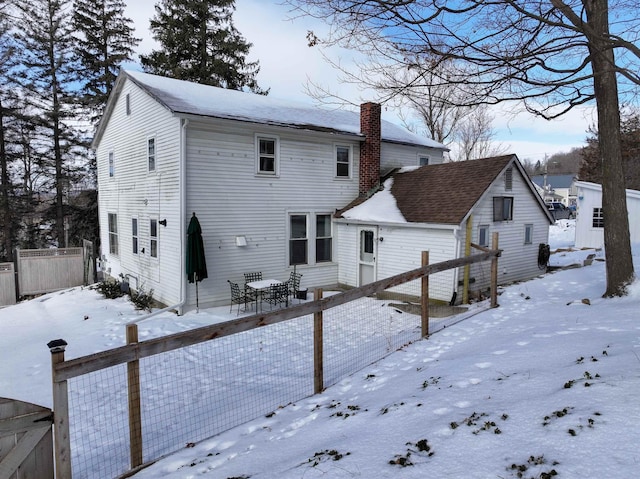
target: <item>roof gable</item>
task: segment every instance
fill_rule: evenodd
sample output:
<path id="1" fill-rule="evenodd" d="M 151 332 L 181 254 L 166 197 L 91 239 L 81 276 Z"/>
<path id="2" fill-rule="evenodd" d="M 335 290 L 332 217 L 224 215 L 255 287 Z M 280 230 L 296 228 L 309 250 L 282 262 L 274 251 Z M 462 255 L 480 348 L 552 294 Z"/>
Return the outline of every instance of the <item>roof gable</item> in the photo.
<path id="1" fill-rule="evenodd" d="M 497 157 L 424 166 L 419 168 L 399 170 L 393 174 L 393 181 L 390 192 L 395 199 L 397 207 L 406 221 L 412 223 L 423 223 L 459 225 L 482 198 L 494 181 L 511 165 L 515 165 L 525 180 L 529 181 L 515 155 L 506 155 Z M 350 217 L 349 210 L 365 202 L 372 201 L 360 198 L 336 213 L 337 217 Z M 547 211 L 532 185 L 530 185 L 531 193 L 538 201 L 541 209 L 549 216 Z"/>
<path id="2" fill-rule="evenodd" d="M 130 80 L 161 104 L 174 113 L 180 115 L 192 115 L 311 130 L 331 132 L 361 137 L 359 113 L 345 110 L 330 110 L 267 96 L 195 83 L 129 70 L 121 70 L 112 97 L 117 97 L 124 81 Z M 448 150 L 446 146 L 429 138 L 418 136 L 404 128 L 382 119 L 382 141 Z M 112 108 L 108 107 L 96 134 L 96 139 L 100 136 Z M 110 98 L 110 103 L 116 99 Z"/>

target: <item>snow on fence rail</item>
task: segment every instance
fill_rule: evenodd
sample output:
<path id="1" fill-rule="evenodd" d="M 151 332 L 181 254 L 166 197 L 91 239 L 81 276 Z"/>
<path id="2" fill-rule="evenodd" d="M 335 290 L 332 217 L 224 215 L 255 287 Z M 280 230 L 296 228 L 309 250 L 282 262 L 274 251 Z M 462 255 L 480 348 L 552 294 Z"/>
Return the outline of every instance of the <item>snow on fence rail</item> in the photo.
<path id="1" fill-rule="evenodd" d="M 143 341 L 138 339 L 138 323 L 127 325 L 127 346 L 65 361 L 63 339 L 50 342 L 52 357 L 56 471 L 59 479 L 125 477 L 166 455 L 256 418 L 274 413 L 281 407 L 316 393 L 404 346 L 429 334 L 429 283 L 439 273 L 466 265 L 486 261 L 492 261 L 491 307 L 497 306 L 497 259 L 500 254 L 495 236 L 493 249 L 472 256 L 428 265 L 428 253 L 423 253 L 423 267 L 324 298 L 322 290 L 316 290 L 314 300 L 265 314 L 258 314 Z M 390 293 L 391 288 L 404 284 L 404 293 Z M 411 305 L 404 312 L 401 305 Z"/>

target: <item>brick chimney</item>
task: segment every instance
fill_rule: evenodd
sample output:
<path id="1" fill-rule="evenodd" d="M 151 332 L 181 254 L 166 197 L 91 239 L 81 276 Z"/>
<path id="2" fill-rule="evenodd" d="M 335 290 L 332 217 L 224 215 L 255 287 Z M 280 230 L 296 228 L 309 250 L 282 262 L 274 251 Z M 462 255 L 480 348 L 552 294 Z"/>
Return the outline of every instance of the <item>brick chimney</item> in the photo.
<path id="1" fill-rule="evenodd" d="M 381 105 L 376 103 L 369 102 L 361 105 L 360 110 L 360 129 L 365 138 L 364 142 L 360 146 L 359 188 L 359 196 L 364 196 L 373 188 L 380 183 L 381 134 Z"/>

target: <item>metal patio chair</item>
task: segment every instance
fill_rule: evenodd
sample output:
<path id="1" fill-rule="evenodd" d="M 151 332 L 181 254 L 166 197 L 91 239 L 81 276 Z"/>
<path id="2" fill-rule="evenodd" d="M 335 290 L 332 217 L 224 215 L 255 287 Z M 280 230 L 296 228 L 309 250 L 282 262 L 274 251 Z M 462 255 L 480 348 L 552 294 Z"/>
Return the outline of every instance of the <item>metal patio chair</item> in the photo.
<path id="1" fill-rule="evenodd" d="M 239 315 L 240 309 L 240 305 L 244 304 L 246 312 L 247 304 L 255 300 L 241 290 L 239 284 L 227 280 L 230 285 L 231 291 L 231 296 L 230 313 L 234 304 L 238 304 L 238 310 L 237 314 Z"/>
<path id="2" fill-rule="evenodd" d="M 289 302 L 289 286 L 288 281 L 286 282 L 271 285 L 266 295 L 262 296 L 262 301 L 269 303 L 271 308 L 275 305 L 285 304 L 288 308 Z"/>
<path id="3" fill-rule="evenodd" d="M 295 272 L 291 272 L 289 280 L 287 281 L 289 288 L 289 295 L 291 296 L 292 300 L 298 296 L 301 278 L 303 275 Z"/>

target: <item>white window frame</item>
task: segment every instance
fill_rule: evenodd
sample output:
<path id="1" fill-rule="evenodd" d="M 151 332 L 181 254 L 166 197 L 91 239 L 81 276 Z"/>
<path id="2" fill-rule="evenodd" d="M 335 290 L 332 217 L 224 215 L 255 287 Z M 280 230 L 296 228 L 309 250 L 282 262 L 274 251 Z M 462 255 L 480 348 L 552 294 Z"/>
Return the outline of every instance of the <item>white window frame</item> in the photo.
<path id="1" fill-rule="evenodd" d="M 298 265 L 308 265 L 310 256 L 309 237 L 310 228 L 309 219 L 310 214 L 307 212 L 290 212 L 287 217 L 288 243 L 287 241 L 288 249 L 287 263 L 289 266 Z M 294 238 L 293 235 L 292 221 L 293 217 L 305 217 L 305 235 L 303 238 L 302 236 Z M 292 247 L 294 242 L 305 243 L 305 261 L 300 263 L 301 262 L 292 262 L 293 249 Z"/>
<path id="2" fill-rule="evenodd" d="M 156 259 L 158 258 L 159 246 L 159 228 L 158 230 L 159 224 L 157 218 L 149 218 L 149 256 Z M 155 225 L 155 236 L 154 233 L 154 223 Z"/>
<path id="3" fill-rule="evenodd" d="M 109 253 L 115 256 L 119 256 L 118 219 L 117 213 L 108 213 L 108 229 L 109 249 Z"/>
<path id="4" fill-rule="evenodd" d="M 132 239 L 132 252 L 134 255 L 138 255 L 140 251 L 139 230 L 139 221 L 137 217 L 131 217 Z"/>
<path id="5" fill-rule="evenodd" d="M 604 228 L 604 219 L 603 208 L 601 207 L 595 207 L 593 208 L 592 219 L 592 227 L 595 228 Z"/>
<path id="6" fill-rule="evenodd" d="M 315 253 L 314 255 L 316 264 L 329 263 L 333 261 L 333 226 L 330 213 L 321 213 L 319 212 L 314 215 L 315 222 L 314 220 L 315 228 L 314 232 L 315 234 Z M 329 234 L 328 236 L 320 236 L 318 230 L 318 217 L 327 217 L 328 220 Z M 322 249 L 318 247 L 319 242 L 324 242 L 328 240 L 329 246 L 329 259 L 319 259 L 318 254 Z"/>
<path id="7" fill-rule="evenodd" d="M 514 200 L 514 196 L 493 196 L 493 222 L 511 221 L 513 220 Z M 508 205 L 508 209 L 509 210 L 505 211 L 505 205 Z M 496 208 L 499 202 L 499 209 Z"/>
<path id="8" fill-rule="evenodd" d="M 353 146 L 348 144 L 342 144 L 338 143 L 334 145 L 333 151 L 334 153 L 334 172 L 335 178 L 340 179 L 351 179 L 353 170 Z M 341 149 L 346 149 L 348 157 L 347 162 L 339 161 L 338 151 Z M 348 175 L 339 174 L 339 166 L 347 164 L 348 171 Z"/>
<path id="9" fill-rule="evenodd" d="M 478 226 L 478 244 L 479 246 L 488 247 L 489 245 L 489 236 L 490 226 L 486 224 L 483 224 Z"/>
<path id="10" fill-rule="evenodd" d="M 275 176 L 279 176 L 280 150 L 280 146 L 279 137 L 270 135 L 255 134 L 255 148 L 256 162 L 255 164 L 256 174 L 260 176 L 267 176 L 271 177 Z M 260 148 L 262 140 L 274 142 L 274 151 L 273 155 L 269 154 L 261 154 Z M 269 158 L 273 157 L 273 171 L 261 169 L 263 156 L 265 158 Z"/>
<path id="11" fill-rule="evenodd" d="M 115 176 L 115 155 L 113 150 L 109 150 L 108 153 L 108 174 L 111 179 Z"/>
<path id="12" fill-rule="evenodd" d="M 422 154 L 418 154 L 418 166 L 424 166 L 429 165 L 431 160 L 429 156 L 427 155 Z M 423 160 L 425 160 L 424 164 L 423 161 Z"/>
<path id="13" fill-rule="evenodd" d="M 524 244 L 526 245 L 531 244 L 533 243 L 533 239 L 534 225 L 532 224 L 525 224 L 524 227 Z"/>
<path id="14" fill-rule="evenodd" d="M 155 136 L 147 137 L 147 162 L 148 172 L 152 172 L 156 171 L 157 167 L 157 144 Z M 153 154 L 151 151 L 151 147 L 153 144 Z"/>

